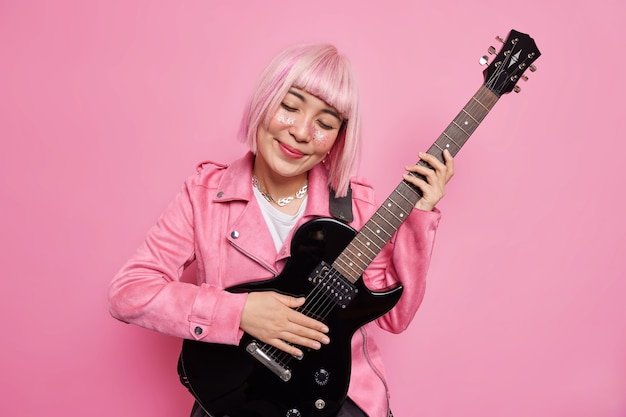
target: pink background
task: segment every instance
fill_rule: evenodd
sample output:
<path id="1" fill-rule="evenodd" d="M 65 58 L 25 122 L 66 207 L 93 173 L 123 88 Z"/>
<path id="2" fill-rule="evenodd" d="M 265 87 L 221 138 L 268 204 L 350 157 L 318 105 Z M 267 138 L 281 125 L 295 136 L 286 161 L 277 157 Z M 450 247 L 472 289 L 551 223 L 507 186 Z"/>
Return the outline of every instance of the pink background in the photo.
<path id="1" fill-rule="evenodd" d="M 373 182 L 381 199 L 398 183 L 403 165 L 417 161 L 417 152 L 429 146 L 483 82 L 478 58 L 512 28 L 533 36 L 543 54 L 521 93 L 505 95 L 457 158 L 457 173 L 440 208 L 444 213 L 432 266 L 426 299 L 411 328 L 399 337 L 380 333 L 392 389 L 394 414 L 400 417 L 500 416 L 626 417 L 626 243 L 623 154 L 626 149 L 621 123 L 625 118 L 623 1 L 527 0 L 523 2 L 388 0 L 384 2 L 322 0 L 310 2 L 265 1 L 0 1 L 0 170 L 2 287 L 0 301 L 3 341 L 0 345 L 0 416 L 187 416 L 192 399 L 178 382 L 175 367 L 180 341 L 115 321 L 108 315 L 106 297 L 108 283 L 200 160 L 209 159 L 227 162 L 245 150 L 234 138 L 244 100 L 269 57 L 284 46 L 303 41 L 331 41 L 352 58 L 362 87 L 365 141 L 360 172 Z"/>

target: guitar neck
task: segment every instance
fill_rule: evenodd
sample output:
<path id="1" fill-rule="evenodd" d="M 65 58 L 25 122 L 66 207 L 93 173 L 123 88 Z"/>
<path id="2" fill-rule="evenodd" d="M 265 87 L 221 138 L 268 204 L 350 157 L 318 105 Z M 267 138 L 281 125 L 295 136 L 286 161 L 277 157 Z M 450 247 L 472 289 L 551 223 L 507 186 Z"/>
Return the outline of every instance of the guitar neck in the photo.
<path id="1" fill-rule="evenodd" d="M 351 242 L 337 258 L 331 266 L 352 283 L 356 282 L 404 221 L 422 196 L 421 191 L 408 182 L 403 180 L 395 189 Z M 443 151 L 448 149 L 452 156 L 456 155 L 497 102 L 500 97 L 483 85 L 458 114 L 450 124 L 426 152 L 444 162 Z M 420 159 L 419 164 L 427 166 L 429 165 Z M 419 174 L 412 174 L 422 178 Z"/>
<path id="2" fill-rule="evenodd" d="M 453 156 L 455 156 L 494 106 L 500 98 L 484 85 L 479 88 L 479 89 L 463 108 L 430 148 L 427 152 L 432 155 L 436 156 L 439 160 L 443 162 L 443 150 L 448 149 Z"/>

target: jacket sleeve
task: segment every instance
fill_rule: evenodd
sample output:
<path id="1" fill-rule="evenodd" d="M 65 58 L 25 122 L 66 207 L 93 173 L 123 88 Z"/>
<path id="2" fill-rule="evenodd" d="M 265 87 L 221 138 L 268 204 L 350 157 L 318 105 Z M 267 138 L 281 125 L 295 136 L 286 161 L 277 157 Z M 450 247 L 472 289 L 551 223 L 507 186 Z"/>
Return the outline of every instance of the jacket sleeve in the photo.
<path id="1" fill-rule="evenodd" d="M 194 208 L 190 192 L 194 185 L 188 180 L 181 191 L 148 233 L 146 239 L 113 279 L 109 291 L 109 306 L 112 316 L 122 321 L 177 337 L 229 344 L 237 344 L 243 333 L 239 328 L 242 310 L 246 300 L 247 294 L 232 294 L 217 286 L 206 283 L 197 284 L 181 281 L 182 272 L 195 258 Z"/>
<path id="2" fill-rule="evenodd" d="M 403 293 L 398 303 L 386 314 L 380 317 L 377 322 L 380 327 L 394 333 L 399 333 L 407 329 L 414 317 L 423 299 L 426 286 L 426 278 L 434 245 L 436 232 L 441 215 L 438 210 L 428 211 L 413 209 L 411 214 L 388 243 L 374 260 L 364 274 L 367 286 L 373 289 L 389 288 L 401 283 L 404 288 Z"/>

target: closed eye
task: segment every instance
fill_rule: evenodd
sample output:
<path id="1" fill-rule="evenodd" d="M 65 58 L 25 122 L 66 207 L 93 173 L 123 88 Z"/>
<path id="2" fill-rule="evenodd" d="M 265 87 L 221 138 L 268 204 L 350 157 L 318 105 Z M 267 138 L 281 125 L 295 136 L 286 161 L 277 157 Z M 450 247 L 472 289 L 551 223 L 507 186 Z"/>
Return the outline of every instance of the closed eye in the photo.
<path id="1" fill-rule="evenodd" d="M 297 111 L 297 109 L 286 104 L 287 103 L 282 102 L 281 105 L 282 108 L 289 112 L 293 112 Z"/>
<path id="2" fill-rule="evenodd" d="M 334 129 L 334 127 L 323 122 L 324 121 L 318 120 L 317 122 L 320 127 L 325 130 L 330 130 Z"/>

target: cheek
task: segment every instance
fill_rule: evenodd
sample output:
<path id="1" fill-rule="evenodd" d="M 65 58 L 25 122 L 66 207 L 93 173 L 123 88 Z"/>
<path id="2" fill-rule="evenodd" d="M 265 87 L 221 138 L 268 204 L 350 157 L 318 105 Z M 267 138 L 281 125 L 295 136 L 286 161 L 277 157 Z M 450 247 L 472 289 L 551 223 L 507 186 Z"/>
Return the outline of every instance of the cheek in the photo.
<path id="1" fill-rule="evenodd" d="M 320 152 L 328 152 L 332 147 L 335 141 L 337 135 L 334 132 L 332 133 L 312 127 L 311 130 L 311 135 L 316 149 Z"/>
<path id="2" fill-rule="evenodd" d="M 311 127 L 311 135 L 313 139 L 317 145 L 323 146 L 327 145 L 330 140 L 330 135 L 326 132 L 315 127 Z"/>
<path id="3" fill-rule="evenodd" d="M 283 126 L 290 126 L 295 125 L 296 121 L 295 118 L 291 117 L 284 112 L 282 111 L 278 111 L 275 115 L 274 119 L 275 119 L 277 123 Z"/>

